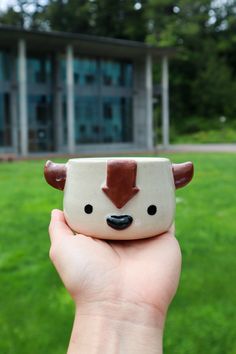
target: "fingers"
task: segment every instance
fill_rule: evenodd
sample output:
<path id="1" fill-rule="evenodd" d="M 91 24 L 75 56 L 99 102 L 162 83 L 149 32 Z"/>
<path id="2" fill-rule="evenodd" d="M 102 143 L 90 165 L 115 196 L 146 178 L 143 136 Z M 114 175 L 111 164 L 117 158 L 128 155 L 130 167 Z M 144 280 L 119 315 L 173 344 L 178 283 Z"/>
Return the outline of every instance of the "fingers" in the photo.
<path id="1" fill-rule="evenodd" d="M 164 236 L 168 236 L 175 237 L 175 222 L 173 222 L 173 223 L 167 231 L 160 235 L 161 237 L 161 235 Z M 158 234 L 157 237 L 159 236 Z"/>
<path id="2" fill-rule="evenodd" d="M 51 211 L 51 219 L 49 227 L 49 234 L 51 242 L 52 243 L 57 239 L 59 239 L 67 237 L 69 235 L 73 235 L 73 233 L 71 229 L 67 226 L 65 219 L 64 214 L 61 210 L 55 209 Z"/>
<path id="3" fill-rule="evenodd" d="M 175 233 L 175 223 L 174 221 L 169 230 L 170 234 L 172 234 L 174 237 Z"/>

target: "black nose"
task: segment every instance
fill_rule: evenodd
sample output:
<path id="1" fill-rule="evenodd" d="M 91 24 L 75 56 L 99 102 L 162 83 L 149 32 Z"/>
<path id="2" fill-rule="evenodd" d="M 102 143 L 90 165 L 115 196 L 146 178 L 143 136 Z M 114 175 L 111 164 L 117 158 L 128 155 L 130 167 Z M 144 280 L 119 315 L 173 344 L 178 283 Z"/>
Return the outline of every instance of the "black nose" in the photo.
<path id="1" fill-rule="evenodd" d="M 108 225 L 114 229 L 119 230 L 123 230 L 130 226 L 133 220 L 133 219 L 131 216 L 127 215 L 109 215 L 106 220 Z"/>

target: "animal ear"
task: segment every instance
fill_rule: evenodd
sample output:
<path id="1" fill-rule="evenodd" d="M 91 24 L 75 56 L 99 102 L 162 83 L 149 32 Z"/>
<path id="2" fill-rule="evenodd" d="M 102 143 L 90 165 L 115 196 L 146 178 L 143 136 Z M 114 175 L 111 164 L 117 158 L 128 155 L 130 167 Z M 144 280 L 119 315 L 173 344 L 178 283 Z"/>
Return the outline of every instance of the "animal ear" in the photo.
<path id="1" fill-rule="evenodd" d="M 174 181 L 176 189 L 183 187 L 189 183 L 192 179 L 194 171 L 193 163 L 191 162 L 187 162 L 183 163 L 177 164 L 172 164 L 172 166 Z"/>
<path id="2" fill-rule="evenodd" d="M 52 161 L 47 161 L 44 167 L 44 176 L 48 184 L 55 188 L 60 190 L 64 190 L 65 183 L 66 181 L 66 177 L 67 171 L 66 164 L 53 163 Z"/>

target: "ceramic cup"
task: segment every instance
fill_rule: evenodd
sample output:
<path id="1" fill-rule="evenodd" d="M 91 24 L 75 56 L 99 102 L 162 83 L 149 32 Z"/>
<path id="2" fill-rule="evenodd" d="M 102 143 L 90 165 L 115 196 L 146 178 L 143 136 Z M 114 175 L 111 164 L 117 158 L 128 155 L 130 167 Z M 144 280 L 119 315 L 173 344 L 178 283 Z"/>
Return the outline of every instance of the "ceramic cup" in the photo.
<path id="1" fill-rule="evenodd" d="M 46 180 L 51 186 L 64 191 L 64 215 L 69 226 L 75 232 L 102 239 L 126 240 L 146 238 L 160 234 L 168 230 L 173 222 L 175 213 L 175 190 L 189 183 L 193 175 L 193 165 L 190 161 L 182 164 L 172 164 L 167 158 L 143 158 L 85 158 L 71 159 L 65 164 L 56 164 L 50 161 L 46 163 L 44 172 Z"/>

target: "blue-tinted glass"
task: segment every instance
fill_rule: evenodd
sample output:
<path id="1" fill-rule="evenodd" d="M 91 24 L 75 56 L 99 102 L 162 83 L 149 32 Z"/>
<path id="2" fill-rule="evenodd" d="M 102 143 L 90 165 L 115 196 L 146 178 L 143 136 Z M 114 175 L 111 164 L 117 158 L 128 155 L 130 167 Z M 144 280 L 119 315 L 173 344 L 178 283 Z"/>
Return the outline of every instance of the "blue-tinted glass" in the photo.
<path id="1" fill-rule="evenodd" d="M 101 100 L 101 106 L 99 97 L 92 96 L 82 97 L 77 96 L 75 100 L 75 138 L 77 144 L 88 143 L 131 142 L 133 138 L 132 133 L 133 130 L 132 125 L 132 98 L 122 97 L 103 97 Z"/>
<path id="2" fill-rule="evenodd" d="M 101 62 L 102 80 L 104 85 L 109 86 L 120 86 L 121 84 L 121 63 L 109 60 L 104 60 Z"/>
<path id="3" fill-rule="evenodd" d="M 0 94 L 0 146 L 2 146 L 2 140 L 3 142 L 2 135 L 4 128 L 4 107 L 3 94 Z"/>
<path id="4" fill-rule="evenodd" d="M 76 58 L 74 61 L 74 80 L 75 84 L 78 84 L 83 86 L 86 85 L 92 85 L 96 83 L 97 81 L 97 63 L 95 59 L 81 58 Z"/>
<path id="5" fill-rule="evenodd" d="M 10 80 L 11 67 L 10 66 L 10 58 L 9 53 L 2 51 L 0 51 L 0 82 L 2 81 L 6 81 Z"/>
<path id="6" fill-rule="evenodd" d="M 29 125 L 29 151 L 53 151 L 52 116 L 52 97 L 44 95 L 28 95 L 28 103 Z"/>
<path id="7" fill-rule="evenodd" d="M 62 82 L 66 82 L 66 63 L 65 59 L 61 59 L 59 63 L 59 73 L 60 79 Z"/>
<path id="8" fill-rule="evenodd" d="M 80 97 L 77 96 L 75 100 L 75 136 L 77 144 L 84 143 L 92 143 L 99 142 L 101 133 L 101 127 L 99 123 L 99 114 L 98 109 L 99 109 L 97 97 L 94 96 Z"/>
<path id="9" fill-rule="evenodd" d="M 63 129 L 63 144 L 66 145 L 67 145 L 68 141 L 67 136 L 68 132 L 67 127 L 67 108 L 66 99 L 66 95 L 63 95 L 62 102 L 62 117 L 63 123 L 62 121 Z"/>
<path id="10" fill-rule="evenodd" d="M 123 63 L 124 75 L 124 86 L 127 87 L 132 87 L 133 85 L 133 65 L 130 63 Z"/>
<path id="11" fill-rule="evenodd" d="M 10 111 L 10 95 L 7 93 L 3 94 L 0 94 L 0 146 L 11 146 L 12 141 L 11 140 L 11 130 Z"/>
<path id="12" fill-rule="evenodd" d="M 131 97 L 127 97 L 125 98 L 121 98 L 122 121 L 122 141 L 125 142 L 132 142 L 133 140 L 133 116 L 132 103 L 132 99 Z"/>
<path id="13" fill-rule="evenodd" d="M 88 58 L 80 58 L 78 57 L 74 59 L 73 63 L 74 81 L 75 85 L 82 85 L 80 86 L 89 85 L 93 85 L 97 83 L 98 81 L 98 67 L 96 59 Z M 60 75 L 62 82 L 66 82 L 66 61 L 67 60 L 63 59 L 60 62 Z"/>
<path id="14" fill-rule="evenodd" d="M 74 78 L 74 83 L 82 86 L 86 85 L 90 85 L 97 84 L 100 80 L 99 76 L 101 76 L 101 80 L 102 84 L 106 86 L 123 87 L 132 87 L 133 83 L 133 65 L 132 63 L 116 61 L 112 60 L 100 60 L 100 69 L 101 67 L 100 74 L 98 68 L 99 61 L 92 58 L 88 58 L 76 57 L 73 62 Z M 66 63 L 65 59 L 61 59 L 60 64 L 60 76 L 62 81 L 65 82 L 66 80 Z"/>
<path id="15" fill-rule="evenodd" d="M 103 60 L 101 63 L 102 81 L 104 86 L 115 86 L 132 87 L 133 81 L 133 65 L 130 63 L 122 62 L 107 60 Z"/>
<path id="16" fill-rule="evenodd" d="M 40 58 L 32 57 L 27 59 L 27 74 L 28 82 L 31 83 L 38 83 L 40 84 L 45 83 L 49 83 L 51 78 L 52 72 L 51 62 L 50 59 L 46 58 Z"/>
<path id="17" fill-rule="evenodd" d="M 123 98 L 121 88 L 131 88 L 133 84 L 133 67 L 132 63 L 107 60 L 101 60 L 76 57 L 73 63 L 75 90 L 75 101 L 74 105 L 75 111 L 75 123 L 74 127 L 76 144 L 87 143 L 122 142 L 131 142 L 133 138 L 132 135 L 132 99 L 128 91 L 124 90 L 124 96 Z M 64 141 L 66 144 L 67 138 L 67 119 L 66 96 L 63 97 L 63 125 Z M 60 75 L 65 84 L 66 76 L 66 63 L 63 58 L 60 62 Z M 103 86 L 113 86 L 112 95 L 108 97 L 103 95 L 105 88 L 99 89 L 100 84 Z M 91 97 L 88 89 L 90 85 L 97 85 L 97 91 L 91 91 Z M 83 95 L 80 95 L 81 90 L 76 86 L 86 86 L 83 90 Z M 116 88 L 119 88 L 115 96 Z M 98 92 L 95 97 L 94 92 Z"/>
<path id="18" fill-rule="evenodd" d="M 103 100 L 103 117 L 104 127 L 103 142 L 127 142 L 132 141 L 132 115 L 131 106 L 132 102 L 131 98 L 117 97 L 104 97 Z"/>
<path id="19" fill-rule="evenodd" d="M 105 97 L 107 98 L 103 98 L 103 112 L 104 128 L 103 141 L 106 142 L 120 142 L 122 139 L 122 117 L 121 102 L 119 97 Z"/>

